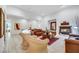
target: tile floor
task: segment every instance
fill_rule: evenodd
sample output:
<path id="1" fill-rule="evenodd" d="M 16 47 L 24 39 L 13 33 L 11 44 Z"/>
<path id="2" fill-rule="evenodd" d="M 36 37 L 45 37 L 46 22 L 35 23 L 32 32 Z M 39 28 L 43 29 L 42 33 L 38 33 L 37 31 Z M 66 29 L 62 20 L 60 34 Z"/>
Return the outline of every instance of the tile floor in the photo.
<path id="1" fill-rule="evenodd" d="M 10 32 L 6 33 L 6 41 L 5 41 L 5 47 L 4 47 L 4 45 L 1 44 L 4 44 L 3 40 L 2 41 L 0 41 L 0 47 L 1 49 L 0 49 L 0 52 L 6 52 L 6 53 L 24 53 L 25 51 L 24 51 L 21 49 L 21 42 L 22 42 L 22 38 L 18 34 L 12 34 L 11 36 Z M 64 40 L 65 38 L 62 36 L 59 37 L 59 40 L 56 41 L 56 42 L 53 43 L 52 45 L 48 46 L 48 51 L 49 53 L 64 53 Z M 2 46 L 1 45 L 2 45 Z M 5 49 L 4 49 L 5 48 Z"/>
<path id="2" fill-rule="evenodd" d="M 4 37 L 0 38 L 0 52 L 1 54 L 4 50 Z"/>

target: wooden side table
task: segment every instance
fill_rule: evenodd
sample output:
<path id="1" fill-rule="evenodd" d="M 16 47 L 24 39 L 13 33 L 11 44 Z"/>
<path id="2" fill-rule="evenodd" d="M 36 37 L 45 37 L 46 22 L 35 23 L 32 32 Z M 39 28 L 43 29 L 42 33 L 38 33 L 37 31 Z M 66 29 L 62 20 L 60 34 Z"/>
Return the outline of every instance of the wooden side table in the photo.
<path id="1" fill-rule="evenodd" d="M 65 52 L 68 53 L 79 53 L 79 40 L 67 40 L 69 39 L 65 40 Z"/>

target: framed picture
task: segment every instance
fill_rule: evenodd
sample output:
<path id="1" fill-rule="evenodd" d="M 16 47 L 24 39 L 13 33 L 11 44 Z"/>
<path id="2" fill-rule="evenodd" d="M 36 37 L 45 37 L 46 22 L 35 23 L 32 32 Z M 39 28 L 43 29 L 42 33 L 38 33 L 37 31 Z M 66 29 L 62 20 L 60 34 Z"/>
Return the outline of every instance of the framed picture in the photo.
<path id="1" fill-rule="evenodd" d="M 50 29 L 56 31 L 56 22 L 50 22 Z"/>
<path id="2" fill-rule="evenodd" d="M 14 25 L 16 30 L 20 30 L 20 23 L 15 23 Z"/>

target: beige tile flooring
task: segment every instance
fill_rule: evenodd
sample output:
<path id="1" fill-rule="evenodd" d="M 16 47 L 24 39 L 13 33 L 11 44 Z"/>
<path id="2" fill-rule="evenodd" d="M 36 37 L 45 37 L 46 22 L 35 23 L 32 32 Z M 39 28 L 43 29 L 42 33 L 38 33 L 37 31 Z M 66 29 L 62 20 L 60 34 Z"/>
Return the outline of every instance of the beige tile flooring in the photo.
<path id="1" fill-rule="evenodd" d="M 5 46 L 5 50 L 3 50 L 7 53 L 23 53 L 26 52 L 22 50 L 21 47 L 22 38 L 17 34 L 13 34 L 11 35 L 9 31 L 7 34 L 6 32 L 6 37 Z M 64 53 L 64 38 L 65 40 L 64 36 L 60 36 L 59 39 L 60 40 L 58 40 L 52 44 L 53 45 L 48 46 L 48 52 L 51 53 Z M 3 46 L 2 48 L 4 48 Z M 2 50 L 1 49 L 1 51 L 2 51 Z"/>
<path id="2" fill-rule="evenodd" d="M 4 37 L 0 38 L 0 53 L 2 53 L 4 49 Z"/>
<path id="3" fill-rule="evenodd" d="M 15 34 L 11 35 L 10 33 L 7 33 L 6 40 L 6 52 L 13 53 L 18 53 L 25 52 L 21 49 L 21 45 L 22 39 L 19 35 Z"/>
<path id="4" fill-rule="evenodd" d="M 58 40 L 52 44 L 53 45 L 48 46 L 48 52 L 51 53 L 64 53 L 65 51 L 65 46 L 64 39 L 60 37 L 59 40 Z"/>

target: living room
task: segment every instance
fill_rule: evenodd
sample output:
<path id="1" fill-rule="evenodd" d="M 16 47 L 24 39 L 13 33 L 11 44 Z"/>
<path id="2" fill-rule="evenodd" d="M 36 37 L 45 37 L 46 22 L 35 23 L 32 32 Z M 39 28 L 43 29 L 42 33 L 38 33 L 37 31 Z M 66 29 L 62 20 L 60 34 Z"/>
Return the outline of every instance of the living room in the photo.
<path id="1" fill-rule="evenodd" d="M 79 6 L 71 5 L 40 5 L 42 6 L 38 5 L 19 5 L 21 6 L 15 5 L 8 5 L 10 6 L 5 5 L 3 6 L 4 12 L 5 16 L 6 14 L 5 21 L 5 35 L 6 33 L 5 38 L 6 38 L 5 41 L 6 49 L 5 47 L 6 52 L 17 52 L 15 53 L 24 52 L 32 52 L 30 53 L 35 52 L 33 53 L 37 52 L 37 53 L 41 52 L 48 53 L 46 52 L 51 53 L 57 53 L 72 52 L 68 50 L 66 51 L 65 51 L 66 49 L 65 43 L 65 39 L 70 39 L 70 36 L 74 36 L 78 37 L 75 39 L 79 39 L 79 18 L 78 13 L 79 13 L 78 9 L 79 11 Z M 76 52 L 79 52 L 79 51 L 76 50 Z M 73 39 L 72 37 L 71 39 Z M 27 34 L 29 35 L 26 35 Z M 33 39 L 35 40 L 32 40 Z M 28 43 L 30 44 L 27 44 Z M 31 47 L 28 47 L 29 46 Z M 2 50 L 1 51 L 2 53 Z"/>

